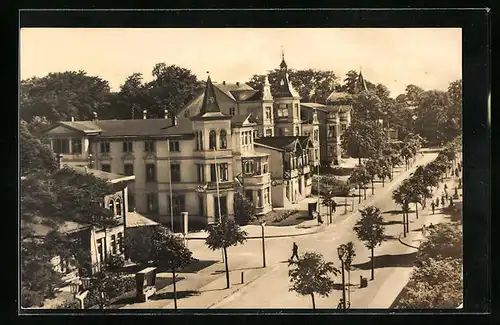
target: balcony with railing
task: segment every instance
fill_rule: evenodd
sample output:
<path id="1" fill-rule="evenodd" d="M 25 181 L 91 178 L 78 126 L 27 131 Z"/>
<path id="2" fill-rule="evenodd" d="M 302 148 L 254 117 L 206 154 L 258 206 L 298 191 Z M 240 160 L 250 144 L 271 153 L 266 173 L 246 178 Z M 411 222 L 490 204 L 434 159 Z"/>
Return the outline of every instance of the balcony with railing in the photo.
<path id="1" fill-rule="evenodd" d="M 242 182 L 245 186 L 249 185 L 250 186 L 266 185 L 270 183 L 271 179 L 269 169 L 269 156 L 266 154 L 255 153 L 251 155 L 253 156 L 242 157 L 242 176 L 243 180 Z"/>

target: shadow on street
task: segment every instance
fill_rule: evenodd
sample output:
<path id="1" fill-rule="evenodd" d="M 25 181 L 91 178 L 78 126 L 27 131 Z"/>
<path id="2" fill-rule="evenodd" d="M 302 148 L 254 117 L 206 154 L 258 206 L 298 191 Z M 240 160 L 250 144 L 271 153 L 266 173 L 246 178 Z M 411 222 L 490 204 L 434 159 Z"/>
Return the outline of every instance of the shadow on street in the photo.
<path id="1" fill-rule="evenodd" d="M 391 221 L 386 221 L 382 222 L 382 225 L 391 225 L 402 224 L 402 221 L 390 220 Z"/>
<path id="2" fill-rule="evenodd" d="M 258 267 L 250 267 L 244 268 L 232 269 L 228 270 L 231 272 L 236 271 L 241 271 L 257 269 L 261 269 L 262 267 L 260 266 Z M 225 273 L 225 270 L 217 270 L 213 272 L 212 271 L 211 275 L 216 275 Z"/>
<path id="3" fill-rule="evenodd" d="M 417 252 L 412 253 L 391 255 L 387 254 L 385 255 L 375 256 L 374 266 L 375 268 L 398 267 L 413 267 L 416 260 Z M 371 269 L 371 260 L 361 264 L 357 264 L 351 265 L 354 267 L 361 270 L 367 270 Z"/>
<path id="4" fill-rule="evenodd" d="M 152 300 L 174 299 L 174 293 L 172 292 L 163 292 L 155 295 L 150 298 Z M 192 296 L 198 295 L 201 293 L 198 291 L 192 290 L 188 290 L 186 291 L 177 291 L 177 299 L 180 299 Z"/>

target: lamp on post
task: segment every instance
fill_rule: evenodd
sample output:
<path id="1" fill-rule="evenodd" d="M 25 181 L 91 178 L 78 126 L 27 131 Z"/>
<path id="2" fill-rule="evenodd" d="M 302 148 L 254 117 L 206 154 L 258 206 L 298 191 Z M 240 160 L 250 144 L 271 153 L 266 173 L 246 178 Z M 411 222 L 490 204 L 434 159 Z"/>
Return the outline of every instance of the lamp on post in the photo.
<path id="1" fill-rule="evenodd" d="M 338 256 L 341 262 L 342 272 L 342 307 L 345 311 L 346 307 L 346 300 L 345 281 L 344 262 L 343 258 L 344 258 L 345 253 L 345 249 L 342 245 L 337 248 Z"/>
<path id="2" fill-rule="evenodd" d="M 266 222 L 263 222 L 259 225 L 261 225 L 262 235 L 262 248 L 263 266 L 265 269 L 266 265 L 265 246 L 265 232 L 264 228 L 266 224 Z"/>

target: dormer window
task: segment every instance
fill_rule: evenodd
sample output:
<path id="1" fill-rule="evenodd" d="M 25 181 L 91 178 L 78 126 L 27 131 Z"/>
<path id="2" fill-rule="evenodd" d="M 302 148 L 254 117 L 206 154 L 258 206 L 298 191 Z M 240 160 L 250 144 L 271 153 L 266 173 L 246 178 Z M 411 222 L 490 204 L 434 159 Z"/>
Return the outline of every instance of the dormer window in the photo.
<path id="1" fill-rule="evenodd" d="M 116 214 L 117 216 L 121 216 L 122 214 L 122 208 L 121 201 L 118 199 L 117 198 L 116 205 Z"/>
<path id="2" fill-rule="evenodd" d="M 108 206 L 108 207 L 111 211 L 114 217 L 115 213 L 115 208 L 114 201 L 112 200 L 110 200 Z"/>

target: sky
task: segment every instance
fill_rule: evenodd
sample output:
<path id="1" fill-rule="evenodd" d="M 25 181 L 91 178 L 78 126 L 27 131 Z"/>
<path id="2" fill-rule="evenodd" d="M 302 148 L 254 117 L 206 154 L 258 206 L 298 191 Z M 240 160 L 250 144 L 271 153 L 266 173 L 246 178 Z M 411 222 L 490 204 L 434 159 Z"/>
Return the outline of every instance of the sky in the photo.
<path id="1" fill-rule="evenodd" d="M 332 70 L 343 80 L 347 71 L 361 69 L 366 80 L 387 85 L 393 97 L 404 92 L 406 85 L 414 84 L 426 90 L 434 89 L 445 90 L 450 82 L 462 78 L 462 67 L 461 28 L 325 28 L 295 29 L 291 28 L 273 29 L 242 28 L 193 29 L 71 28 L 22 28 L 20 34 L 20 78 L 24 79 L 35 76 L 42 77 L 52 72 L 85 70 L 88 75 L 97 76 L 109 81 L 112 90 L 118 90 L 128 76 L 136 72 L 142 73 L 146 82 L 152 79 L 151 71 L 156 63 L 164 62 L 168 65 L 173 64 L 189 69 L 200 79 L 206 79 L 206 72 L 210 71 L 211 79 L 217 82 L 246 82 L 255 74 L 263 74 L 279 66 L 282 48 L 289 68 L 298 70 L 304 69 Z"/>

